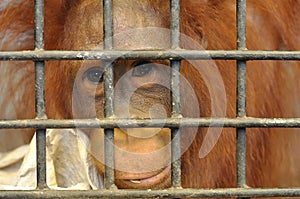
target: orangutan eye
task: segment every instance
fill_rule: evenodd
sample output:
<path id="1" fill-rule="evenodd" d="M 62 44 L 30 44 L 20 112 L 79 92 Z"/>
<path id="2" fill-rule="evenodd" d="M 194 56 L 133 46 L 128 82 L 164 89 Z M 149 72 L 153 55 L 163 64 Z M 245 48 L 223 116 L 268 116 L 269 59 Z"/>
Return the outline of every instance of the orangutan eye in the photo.
<path id="1" fill-rule="evenodd" d="M 132 71 L 132 76 L 137 77 L 142 77 L 148 75 L 153 69 L 155 65 L 155 64 L 150 62 L 144 61 L 136 63 Z"/>
<path id="2" fill-rule="evenodd" d="M 93 67 L 89 69 L 85 72 L 84 77 L 88 79 L 88 80 L 94 84 L 99 84 L 103 82 L 103 69 L 99 67 L 95 66 L 97 67 Z"/>

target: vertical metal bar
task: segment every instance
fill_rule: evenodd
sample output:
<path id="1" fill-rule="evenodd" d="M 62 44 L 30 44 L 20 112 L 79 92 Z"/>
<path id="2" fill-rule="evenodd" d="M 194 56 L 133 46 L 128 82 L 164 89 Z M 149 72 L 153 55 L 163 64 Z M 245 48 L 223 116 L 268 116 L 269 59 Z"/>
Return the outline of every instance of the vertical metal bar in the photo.
<path id="1" fill-rule="evenodd" d="M 103 0 L 103 28 L 104 36 L 103 34 L 104 44 L 104 49 L 111 50 L 113 46 L 113 42 L 112 38 L 113 34 L 113 27 L 112 4 L 112 0 Z"/>
<path id="2" fill-rule="evenodd" d="M 47 188 L 46 175 L 46 129 L 37 129 L 36 132 L 37 168 L 37 189 L 43 189 Z M 45 108 L 44 85 L 44 61 L 35 62 L 35 80 L 36 102 L 36 119 L 42 119 L 46 118 Z M 34 30 L 35 46 L 35 50 L 44 50 L 44 0 L 35 0 L 34 19 Z"/>
<path id="3" fill-rule="evenodd" d="M 105 165 L 104 182 L 105 188 L 109 189 L 115 187 L 114 180 L 115 182 L 114 173 L 114 129 L 104 129 L 104 140 L 105 148 L 104 146 L 105 154 Z M 112 117 L 114 114 L 114 91 L 113 84 L 114 80 L 113 71 L 113 65 L 108 61 L 105 62 L 104 79 L 104 87 L 105 103 L 104 107 L 105 113 L 104 112 L 105 117 Z M 112 50 L 113 46 L 113 42 L 112 38 L 113 34 L 113 29 L 112 6 L 112 0 L 103 0 L 103 27 L 104 37 L 103 35 L 104 43 L 104 49 Z"/>
<path id="4" fill-rule="evenodd" d="M 180 0 L 172 0 L 170 1 L 171 5 L 170 7 L 171 11 L 171 25 L 170 23 L 171 31 L 171 42 L 172 48 L 176 48 L 180 47 Z"/>
<path id="5" fill-rule="evenodd" d="M 35 49 L 44 49 L 44 0 L 35 0 L 34 3 L 35 3 L 34 12 L 34 22 L 35 24 L 34 29 Z"/>
<path id="6" fill-rule="evenodd" d="M 236 152 L 237 170 L 237 187 L 246 187 L 246 128 L 237 128 Z M 246 117 L 246 61 L 237 61 L 237 117 Z M 236 6 L 237 36 L 237 50 L 246 50 L 246 0 L 236 0 Z"/>
<path id="7" fill-rule="evenodd" d="M 179 128 L 171 128 L 171 140 L 172 138 L 171 146 L 172 162 L 171 167 L 172 173 L 171 171 L 172 187 L 177 188 L 181 187 L 181 158 L 180 160 L 181 152 L 181 138 L 180 140 L 181 133 Z M 180 106 L 180 60 L 171 61 L 171 87 L 172 113 L 172 117 L 177 117 L 181 115 Z M 180 0 L 170 0 L 171 7 L 170 5 L 171 13 L 171 44 L 172 48 L 180 48 Z"/>

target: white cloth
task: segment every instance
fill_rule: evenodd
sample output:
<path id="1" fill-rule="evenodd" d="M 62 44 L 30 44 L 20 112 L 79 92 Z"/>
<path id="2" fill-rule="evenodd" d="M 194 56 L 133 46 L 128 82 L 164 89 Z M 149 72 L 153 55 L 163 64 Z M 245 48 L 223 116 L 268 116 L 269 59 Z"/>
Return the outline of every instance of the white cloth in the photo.
<path id="1" fill-rule="evenodd" d="M 78 190 L 99 189 L 103 188 L 103 182 L 102 178 L 97 171 L 93 163 L 93 161 L 88 151 L 90 147 L 89 139 L 84 133 L 79 130 L 67 129 L 52 129 L 47 131 L 46 151 L 47 155 L 47 184 L 52 189 L 65 189 Z M 36 142 L 35 135 L 30 144 L 22 146 L 12 151 L 4 153 L 0 153 L 0 189 L 11 190 L 19 190 L 36 189 Z"/>

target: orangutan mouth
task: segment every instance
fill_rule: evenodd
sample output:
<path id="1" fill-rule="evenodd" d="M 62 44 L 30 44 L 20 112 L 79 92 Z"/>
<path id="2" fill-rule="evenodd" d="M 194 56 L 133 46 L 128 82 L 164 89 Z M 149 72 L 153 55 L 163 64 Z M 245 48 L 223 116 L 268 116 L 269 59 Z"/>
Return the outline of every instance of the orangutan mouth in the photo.
<path id="1" fill-rule="evenodd" d="M 118 187 L 123 188 L 137 188 L 141 189 L 158 188 L 164 188 L 168 186 L 169 186 L 171 175 L 171 170 L 170 166 L 169 166 L 157 173 L 150 175 L 142 176 L 144 175 L 139 176 L 141 177 L 135 176 L 135 178 L 129 179 L 131 178 L 125 179 L 117 179 L 117 183 Z"/>

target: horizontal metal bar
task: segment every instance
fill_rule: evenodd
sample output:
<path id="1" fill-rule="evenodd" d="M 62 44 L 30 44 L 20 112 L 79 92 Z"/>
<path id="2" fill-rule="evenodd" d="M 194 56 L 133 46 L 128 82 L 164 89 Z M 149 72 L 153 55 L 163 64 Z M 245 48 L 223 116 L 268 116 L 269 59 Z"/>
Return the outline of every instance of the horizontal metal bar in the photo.
<path id="1" fill-rule="evenodd" d="M 113 119 L 109 118 L 105 119 L 68 119 L 64 120 L 46 119 L 10 120 L 0 120 L 0 129 L 3 128 L 7 129 L 12 128 L 42 129 L 47 128 L 52 128 L 56 129 L 61 128 L 139 128 L 158 127 L 156 128 L 165 127 L 173 128 L 184 127 L 221 127 L 244 128 L 268 128 L 275 127 L 296 128 L 300 128 L 300 118 L 259 118 L 246 117 L 242 118 L 181 118 L 155 119 Z"/>
<path id="2" fill-rule="evenodd" d="M 113 51 L 109 50 L 97 51 L 47 51 L 37 50 L 35 51 L 4 51 L 0 52 L 0 60 L 30 60 L 34 61 L 55 60 L 91 60 L 104 59 L 108 60 L 123 59 L 172 59 L 176 60 L 180 59 L 201 60 L 207 60 L 214 59 L 219 60 L 223 59 L 228 60 L 300 60 L 300 51 L 263 51 L 241 50 L 231 50 L 227 51 L 223 50 L 170 50 L 136 51 Z"/>
<path id="3" fill-rule="evenodd" d="M 117 198 L 140 198 L 144 197 L 149 198 L 211 198 L 231 198 L 262 197 L 300 197 L 300 188 L 279 188 L 281 189 L 273 188 L 275 189 L 267 188 L 263 189 L 255 188 L 225 188 L 223 189 L 176 189 L 154 190 L 91 190 L 87 191 L 77 190 L 62 190 L 58 191 L 54 190 L 32 191 L 0 191 L 0 198 L 6 198 L 4 199 L 14 198 L 27 198 L 38 199 L 42 198 L 46 199 L 53 198 L 90 198 L 110 197 Z"/>

